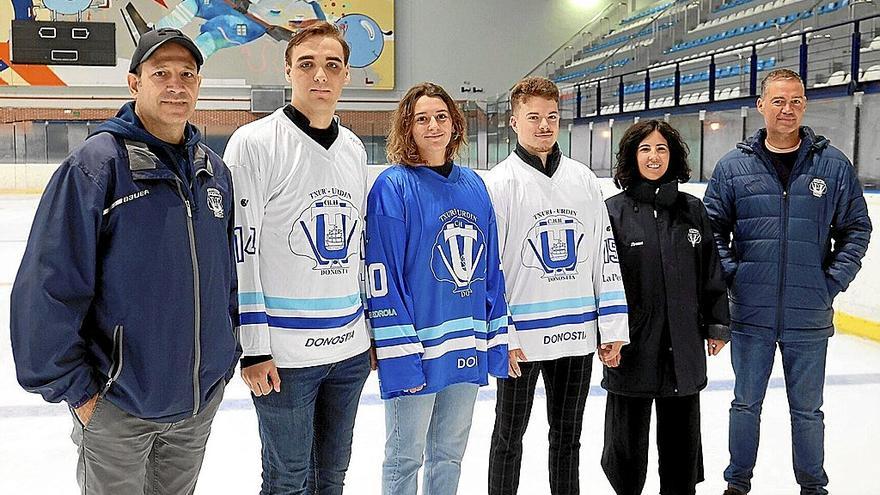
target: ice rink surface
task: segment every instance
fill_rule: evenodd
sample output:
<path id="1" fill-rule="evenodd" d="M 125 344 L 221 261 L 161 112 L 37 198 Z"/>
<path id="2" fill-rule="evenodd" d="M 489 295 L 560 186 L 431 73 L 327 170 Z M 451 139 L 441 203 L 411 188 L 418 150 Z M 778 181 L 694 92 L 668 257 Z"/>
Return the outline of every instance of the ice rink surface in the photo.
<path id="1" fill-rule="evenodd" d="M 10 289 L 23 251 L 38 196 L 0 196 L 0 353 L 0 494 L 78 494 L 75 479 L 76 450 L 70 438 L 73 422 L 66 405 L 45 403 L 38 395 L 26 393 L 16 383 L 8 334 Z M 830 480 L 829 491 L 836 495 L 880 495 L 876 473 L 880 445 L 880 343 L 839 334 L 830 340 L 825 393 L 826 439 L 826 467 Z M 196 494 L 229 494 L 258 493 L 260 478 L 259 440 L 252 401 L 239 375 L 228 386 L 223 403 L 215 420 Z M 790 427 L 780 362 L 778 358 L 764 405 L 761 441 L 752 494 L 763 495 L 798 493 L 791 466 Z M 709 387 L 701 393 L 703 446 L 706 481 L 698 485 L 697 493 L 720 495 L 725 488 L 722 473 L 727 464 L 728 411 L 734 380 L 727 348 L 722 354 L 709 360 Z M 374 373 L 365 386 L 356 425 L 352 460 L 346 481 L 348 494 L 379 494 L 384 440 L 384 409 L 378 394 L 378 384 Z M 581 485 L 583 494 L 613 494 L 598 463 L 602 447 L 605 396 L 600 387 L 601 369 L 597 359 L 594 363 L 591 395 L 587 402 L 581 452 Z M 494 384 L 482 389 L 476 406 L 469 444 L 463 465 L 459 494 L 486 494 L 489 442 L 494 419 Z M 541 381 L 525 443 L 520 495 L 549 494 L 547 475 L 547 426 Z M 651 452 L 646 494 L 658 494 L 656 452 Z M 877 294 L 863 294 L 864 298 L 876 298 Z M 879 276 L 862 272 L 859 277 Z"/>

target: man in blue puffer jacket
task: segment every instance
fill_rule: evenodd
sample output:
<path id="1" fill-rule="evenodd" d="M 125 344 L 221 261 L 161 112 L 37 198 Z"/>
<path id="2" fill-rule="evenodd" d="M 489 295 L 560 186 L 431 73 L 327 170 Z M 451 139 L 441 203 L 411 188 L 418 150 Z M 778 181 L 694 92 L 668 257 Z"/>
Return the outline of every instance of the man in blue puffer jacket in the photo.
<path id="1" fill-rule="evenodd" d="M 731 355 L 736 378 L 735 395 L 730 411 L 730 464 L 724 474 L 729 486 L 724 495 L 740 495 L 748 492 L 757 454 L 761 407 L 772 368 L 777 345 L 781 351 L 792 424 L 793 466 L 802 494 L 826 494 L 828 479 L 824 469 L 824 415 L 821 411 L 828 339 L 833 333 L 833 298 L 854 280 L 868 245 L 872 227 L 857 174 L 847 157 L 808 127 L 800 125 L 806 109 L 805 88 L 799 76 L 793 71 L 782 69 L 771 71 L 763 80 L 757 106 L 767 126 L 723 157 L 717 164 L 704 197 L 730 292 L 731 316 Z"/>
<path id="2" fill-rule="evenodd" d="M 24 388 L 51 402 L 66 401 L 74 418 L 73 438 L 79 449 L 77 476 L 83 494 L 192 493 L 213 419 L 240 353 L 235 328 L 238 324 L 235 263 L 233 247 L 233 193 L 230 173 L 220 158 L 201 143 L 200 132 L 188 122 L 195 108 L 203 59 L 193 42 L 178 30 L 166 29 L 144 33 L 134 54 L 128 81 L 134 101 L 123 106 L 116 117 L 98 127 L 61 165 L 51 179 L 39 204 L 22 262 L 12 290 L 11 307 L 12 344 L 18 380 Z"/>

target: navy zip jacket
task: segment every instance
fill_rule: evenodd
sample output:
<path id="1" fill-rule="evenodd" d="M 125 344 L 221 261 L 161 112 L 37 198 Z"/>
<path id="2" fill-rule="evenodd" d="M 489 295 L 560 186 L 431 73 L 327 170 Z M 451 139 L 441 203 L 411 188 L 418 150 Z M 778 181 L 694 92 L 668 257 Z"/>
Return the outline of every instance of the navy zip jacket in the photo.
<path id="1" fill-rule="evenodd" d="M 126 104 L 115 117 L 102 125 L 62 163 L 49 182 L 40 202 L 12 292 L 11 305 L 11 337 L 18 380 L 27 391 L 38 392 L 49 402 L 65 401 L 77 408 L 97 393 L 134 417 L 170 423 L 196 414 L 231 378 L 240 350 L 234 329 L 238 324 L 233 232 L 233 194 L 231 176 L 220 158 L 201 143 L 198 130 L 187 123 L 184 146 L 172 146 L 146 132 L 135 115 L 133 102 Z"/>
<path id="2" fill-rule="evenodd" d="M 832 334 L 833 300 L 838 293 L 846 289 L 861 267 L 861 260 L 866 252 L 872 228 L 862 190 L 855 170 L 845 155 L 807 127 L 801 127 L 802 144 L 787 185 L 781 183 L 768 155 L 761 145 L 767 134 L 764 128 L 720 159 L 708 185 L 704 200 L 712 225 L 725 276 L 730 288 L 732 331 L 746 333 L 775 332 L 775 338 L 792 341 L 826 338 Z"/>

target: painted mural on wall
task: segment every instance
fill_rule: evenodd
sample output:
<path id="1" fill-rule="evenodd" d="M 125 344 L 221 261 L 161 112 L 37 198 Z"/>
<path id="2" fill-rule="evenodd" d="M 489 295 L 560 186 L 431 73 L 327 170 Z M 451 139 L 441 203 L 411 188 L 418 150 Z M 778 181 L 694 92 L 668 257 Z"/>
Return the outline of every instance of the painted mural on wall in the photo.
<path id="1" fill-rule="evenodd" d="M 239 86 L 286 85 L 283 75 L 284 51 L 287 42 L 297 30 L 322 19 L 339 25 L 351 47 L 352 88 L 394 89 L 394 0 L 28 0 L 0 0 L 0 85 L 82 86 L 101 85 L 124 85 L 130 57 L 139 35 L 154 27 L 173 27 L 181 29 L 193 38 L 207 60 L 202 71 L 208 85 Z M 108 33 L 107 27 L 112 40 L 96 45 L 98 34 Z M 44 56 L 46 63 L 34 63 L 34 56 Z M 89 46 L 88 50 L 77 50 L 76 46 Z M 66 39 L 62 33 L 73 32 Z M 9 50 L 14 41 L 14 54 Z"/>

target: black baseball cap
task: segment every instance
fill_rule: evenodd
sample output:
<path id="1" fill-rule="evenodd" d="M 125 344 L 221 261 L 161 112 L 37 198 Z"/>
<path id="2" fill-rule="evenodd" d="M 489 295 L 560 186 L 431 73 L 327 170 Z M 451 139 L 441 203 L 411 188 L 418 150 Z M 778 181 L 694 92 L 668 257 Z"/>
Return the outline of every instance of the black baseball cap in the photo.
<path id="1" fill-rule="evenodd" d="M 160 47 L 165 43 L 172 42 L 179 44 L 192 53 L 197 65 L 197 70 L 200 69 L 204 62 L 204 58 L 195 43 L 187 36 L 178 29 L 170 28 L 161 28 L 146 32 L 141 36 L 131 60 L 129 73 L 136 73 L 137 67 L 151 56 Z"/>

